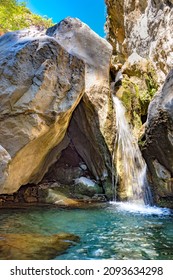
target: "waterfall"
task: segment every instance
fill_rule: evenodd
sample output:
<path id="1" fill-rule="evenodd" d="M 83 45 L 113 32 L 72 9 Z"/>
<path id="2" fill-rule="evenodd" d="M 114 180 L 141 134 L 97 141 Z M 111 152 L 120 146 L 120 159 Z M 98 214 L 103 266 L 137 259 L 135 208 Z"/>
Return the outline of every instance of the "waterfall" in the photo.
<path id="1" fill-rule="evenodd" d="M 115 153 L 117 171 L 118 175 L 121 179 L 121 184 L 123 187 L 124 197 L 127 197 L 129 201 L 131 201 L 146 204 L 152 204 L 152 197 L 146 176 L 146 165 L 142 157 L 137 141 L 133 135 L 132 131 L 126 119 L 125 113 L 125 109 L 120 100 L 115 96 L 113 96 L 114 109 L 116 112 L 116 137 L 114 153 Z"/>

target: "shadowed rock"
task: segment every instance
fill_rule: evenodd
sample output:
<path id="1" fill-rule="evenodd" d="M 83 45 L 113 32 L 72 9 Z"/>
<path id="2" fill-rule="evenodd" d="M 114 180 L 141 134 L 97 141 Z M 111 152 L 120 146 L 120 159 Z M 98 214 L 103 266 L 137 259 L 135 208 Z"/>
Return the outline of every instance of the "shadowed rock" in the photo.
<path id="1" fill-rule="evenodd" d="M 173 76 L 173 70 L 169 74 L 161 91 L 158 92 L 155 96 L 149 107 L 148 117 L 146 130 L 145 137 L 146 138 L 143 147 L 143 154 L 148 165 L 149 173 L 155 196 L 155 198 L 158 202 L 162 198 L 173 198 L 173 135 Z"/>

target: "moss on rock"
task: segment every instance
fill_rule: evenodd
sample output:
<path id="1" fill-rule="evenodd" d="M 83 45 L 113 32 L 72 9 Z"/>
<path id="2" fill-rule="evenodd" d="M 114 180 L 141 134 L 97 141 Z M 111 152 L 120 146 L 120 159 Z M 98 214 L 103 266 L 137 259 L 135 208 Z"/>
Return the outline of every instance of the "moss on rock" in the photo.
<path id="1" fill-rule="evenodd" d="M 117 90 L 116 94 L 121 100 L 126 109 L 127 113 L 127 118 L 134 128 L 135 132 L 137 135 L 146 119 L 149 104 L 152 99 L 158 88 L 157 80 L 157 76 L 155 71 L 151 63 L 144 59 L 136 64 L 125 63 L 122 70 L 123 76 L 122 84 Z"/>

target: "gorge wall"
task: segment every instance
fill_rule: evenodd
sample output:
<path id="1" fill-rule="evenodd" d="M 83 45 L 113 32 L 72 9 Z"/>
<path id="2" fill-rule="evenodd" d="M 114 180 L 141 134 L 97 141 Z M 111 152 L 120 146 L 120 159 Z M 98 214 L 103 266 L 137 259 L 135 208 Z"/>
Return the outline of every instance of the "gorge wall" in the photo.
<path id="1" fill-rule="evenodd" d="M 173 172 L 172 168 L 173 162 L 173 148 L 172 135 L 173 131 L 172 118 L 173 91 L 172 86 L 173 50 L 173 35 L 172 31 L 173 17 L 173 0 L 147 0 L 143 1 L 133 0 L 106 0 L 107 10 L 108 15 L 106 24 L 107 36 L 108 41 L 112 44 L 113 48 L 112 64 L 111 68 L 112 76 L 112 80 L 116 79 L 118 71 L 121 70 L 121 84 L 114 85 L 114 92 L 122 101 L 127 110 L 127 116 L 132 124 L 137 135 L 141 138 L 140 142 L 142 151 L 148 166 L 148 177 L 154 194 L 155 202 L 159 203 L 164 206 L 164 201 L 169 201 L 172 206 L 173 188 Z"/>
<path id="2" fill-rule="evenodd" d="M 165 81 L 165 82 L 162 88 L 155 96 L 149 107 L 144 141 L 142 146 L 142 150 L 143 154 L 148 166 L 148 175 L 150 183 L 153 188 L 153 192 L 155 197 L 156 202 L 162 205 L 172 205 L 173 197 L 173 70 L 171 70 Z"/>
<path id="3" fill-rule="evenodd" d="M 132 58 L 133 56 L 138 55 L 142 58 L 149 59 L 157 71 L 158 79 L 159 84 L 163 84 L 166 76 L 172 67 L 173 66 L 172 47 L 172 37 L 173 5 L 173 0 L 146 0 L 142 1 L 136 0 L 120 0 L 116 1 L 112 0 L 106 0 L 107 10 L 108 15 L 107 18 L 106 29 L 108 33 L 107 35 L 108 41 L 112 44 L 114 49 L 113 53 L 119 62 L 123 63 Z"/>

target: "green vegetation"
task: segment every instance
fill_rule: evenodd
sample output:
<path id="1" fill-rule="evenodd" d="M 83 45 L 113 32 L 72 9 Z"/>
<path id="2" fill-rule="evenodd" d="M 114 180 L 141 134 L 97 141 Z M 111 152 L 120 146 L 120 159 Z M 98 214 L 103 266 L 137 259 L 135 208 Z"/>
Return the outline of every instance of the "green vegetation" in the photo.
<path id="1" fill-rule="evenodd" d="M 158 91 L 157 75 L 153 67 L 150 62 L 146 60 L 141 63 L 130 65 L 127 64 L 126 68 L 123 74 L 123 78 L 122 85 L 119 89 L 116 94 L 121 100 L 126 109 L 127 113 L 126 114 L 129 121 L 135 129 L 134 133 L 138 134 L 142 126 L 142 124 L 147 116 L 148 107 L 154 95 Z"/>
<path id="2" fill-rule="evenodd" d="M 31 12 L 26 6 L 26 2 L 20 2 L 19 4 L 17 0 L 0 0 L 0 35 L 6 32 L 11 31 L 17 30 L 29 27 L 33 25 L 38 27 L 42 27 L 47 28 L 53 25 L 52 19 L 48 19 L 32 13 Z"/>

